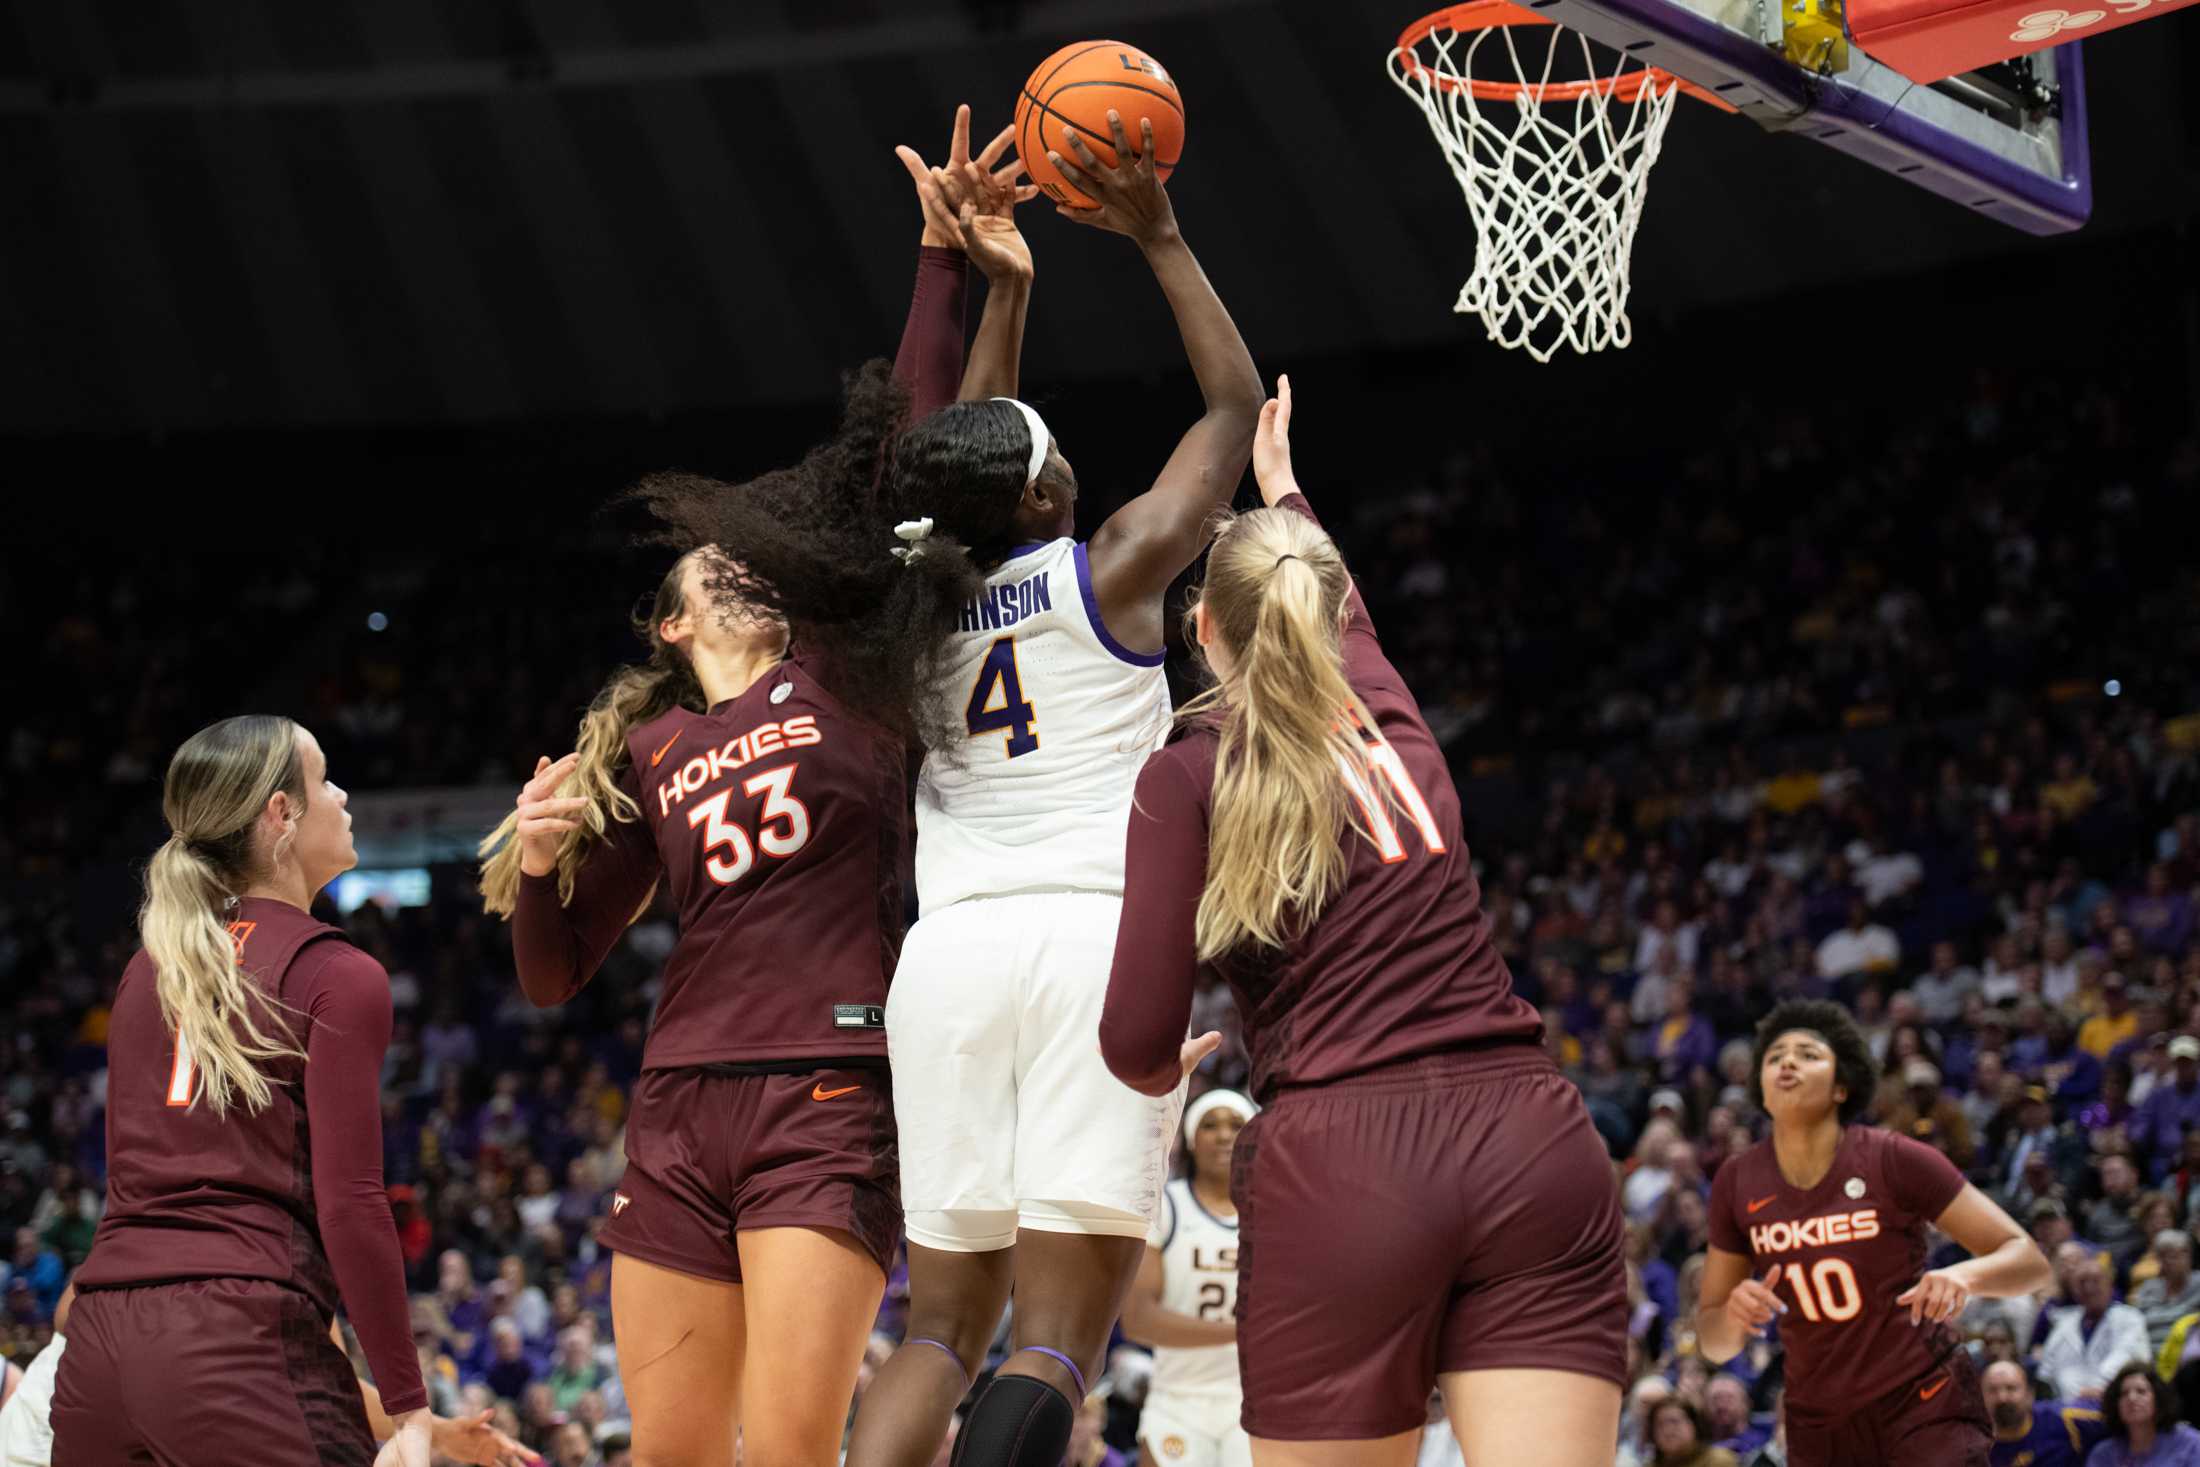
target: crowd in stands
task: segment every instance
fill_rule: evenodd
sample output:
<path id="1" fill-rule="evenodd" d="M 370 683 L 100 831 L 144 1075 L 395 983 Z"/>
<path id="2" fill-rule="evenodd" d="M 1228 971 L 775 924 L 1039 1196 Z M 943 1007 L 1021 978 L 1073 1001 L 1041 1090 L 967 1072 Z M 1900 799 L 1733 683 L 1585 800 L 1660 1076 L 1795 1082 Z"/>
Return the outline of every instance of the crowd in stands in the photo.
<path id="1" fill-rule="evenodd" d="M 1728 426 L 1657 466 L 1652 484 L 1540 484 L 1473 450 L 1331 517 L 1386 640 L 1454 754 L 1495 938 L 1612 1149 L 1628 1221 L 1634 1374 L 1618 1457 L 1636 1467 L 1781 1464 L 1777 1337 L 1713 1372 L 1696 1353 L 1693 1314 L 1711 1176 L 1760 1132 L 1747 1087 L 1752 1024 L 1780 998 L 1830 995 L 1852 1006 L 1885 1072 L 1873 1117 L 1935 1145 L 2033 1231 L 2057 1267 L 2049 1295 L 1975 1306 L 1962 1324 L 1987 1376 L 1998 1428 L 2115 1432 L 2092 1413 L 2129 1364 L 2200 1412 L 2200 1288 L 2189 1227 L 2200 1226 L 2200 710 L 2200 595 L 2171 528 L 2200 485 L 2195 444 L 2142 442 L 2109 393 L 1984 377 L 1965 403 L 1891 428 L 1868 461 L 1802 410 Z M 466 869 L 438 866 L 426 906 L 360 908 L 344 925 L 391 972 L 397 1019 L 384 1077 L 385 1172 L 415 1295 L 414 1327 L 437 1410 L 489 1406 L 562 1467 L 617 1461 L 625 1422 L 599 1231 L 672 917 L 662 904 L 631 929 L 593 985 L 560 1010 L 535 1010 L 518 990 L 503 929 L 480 915 Z M 93 584 L 61 607 L 0 606 L 36 629 L 33 662 L 62 688 L 0 750 L 0 1224 L 0 1350 L 20 1364 L 36 1349 L 101 1211 L 105 1007 L 132 943 L 115 860 L 153 848 L 161 757 L 201 722 L 237 709 L 206 694 L 223 663 L 206 633 L 280 608 L 310 620 L 332 595 L 312 570 L 278 576 L 232 608 L 181 564 L 158 589 Z M 291 697 L 357 787 L 503 780 L 551 748 L 623 646 L 618 625 L 496 593 L 429 560 L 391 614 L 417 635 L 349 639 L 330 668 L 295 667 L 258 695 Z M 1142 1379 L 1136 1350 L 1120 1350 L 1076 1447 L 1088 1467 L 1129 1446 Z M 1197 1084 L 1242 1082 L 1246 1064 L 1225 990 L 1203 992 L 1195 1022 L 1234 1036 Z M 906 1280 L 895 1277 L 865 1379 L 898 1340 Z M 184 596 L 195 609 L 188 636 L 145 615 L 142 602 Z M 579 551 L 524 573 L 569 581 L 590 573 Z"/>

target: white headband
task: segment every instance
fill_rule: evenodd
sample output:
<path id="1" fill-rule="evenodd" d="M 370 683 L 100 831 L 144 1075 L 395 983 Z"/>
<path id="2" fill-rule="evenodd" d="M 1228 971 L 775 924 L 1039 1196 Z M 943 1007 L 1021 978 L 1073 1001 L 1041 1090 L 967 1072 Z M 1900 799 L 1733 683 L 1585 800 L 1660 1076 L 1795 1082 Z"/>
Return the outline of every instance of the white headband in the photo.
<path id="1" fill-rule="evenodd" d="M 1183 1135 L 1187 1145 L 1192 1143 L 1200 1122 L 1208 1112 L 1219 1107 L 1231 1108 L 1248 1121 L 1261 1109 L 1246 1096 L 1234 1090 L 1219 1088 L 1207 1091 L 1187 1106 L 1183 1122 Z"/>
<path id="2" fill-rule="evenodd" d="M 1031 436 L 1031 445 L 1026 487 L 1036 482 L 1046 461 L 1051 436 L 1043 419 L 1034 408 L 1018 399 L 1007 397 L 995 397 L 994 401 L 1008 403 L 1022 414 Z"/>

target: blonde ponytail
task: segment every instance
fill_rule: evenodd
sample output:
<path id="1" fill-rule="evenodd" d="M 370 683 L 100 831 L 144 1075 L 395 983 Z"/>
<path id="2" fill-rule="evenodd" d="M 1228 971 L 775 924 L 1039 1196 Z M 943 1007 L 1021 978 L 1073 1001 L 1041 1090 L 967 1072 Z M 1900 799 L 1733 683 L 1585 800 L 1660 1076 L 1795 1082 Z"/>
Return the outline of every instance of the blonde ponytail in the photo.
<path id="1" fill-rule="evenodd" d="M 626 743 L 630 731 L 679 706 L 705 712 L 706 699 L 685 653 L 662 639 L 662 624 L 686 613 L 683 574 L 697 551 L 681 558 L 662 581 L 649 620 L 636 626 L 652 649 L 648 662 L 623 668 L 601 689 L 584 714 L 575 743 L 577 766 L 555 793 L 560 797 L 586 797 L 577 828 L 562 836 L 556 861 L 560 901 L 570 901 L 577 874 L 592 843 L 607 838 L 612 821 L 631 822 L 640 818 L 639 806 L 620 788 L 619 777 L 629 758 Z M 522 872 L 516 809 L 482 840 L 478 848 L 483 908 L 491 914 L 509 918 L 516 905 Z"/>
<path id="2" fill-rule="evenodd" d="M 1342 834 L 1361 823 L 1346 792 L 1347 772 L 1368 788 L 1366 747 L 1358 731 L 1373 721 L 1344 676 L 1341 653 L 1342 615 L 1351 582 L 1342 558 L 1320 526 L 1289 510 L 1263 509 L 1226 521 L 1213 547 L 1201 597 L 1212 631 L 1234 655 L 1227 679 L 1184 707 L 1182 717 L 1219 716 L 1220 728 L 1210 827 L 1207 878 L 1197 913 L 1196 940 L 1200 958 L 1211 961 L 1247 942 L 1279 948 L 1319 913 L 1343 883 L 1347 867 Z"/>
<path id="3" fill-rule="evenodd" d="M 160 1010 L 192 1077 L 188 1104 L 203 1102 L 219 1117 L 235 1103 L 256 1114 L 272 1102 L 272 1086 L 259 1066 L 267 1062 L 304 1058 L 276 1000 L 243 971 L 226 916 L 257 869 L 278 861 L 291 836 L 286 832 L 264 858 L 254 853 L 253 836 L 269 800 L 280 790 L 302 811 L 307 797 L 296 724 L 285 717 L 257 715 L 227 719 L 192 735 L 169 763 L 162 804 L 172 833 L 148 864 L 139 922 L 141 943 L 153 964 Z"/>

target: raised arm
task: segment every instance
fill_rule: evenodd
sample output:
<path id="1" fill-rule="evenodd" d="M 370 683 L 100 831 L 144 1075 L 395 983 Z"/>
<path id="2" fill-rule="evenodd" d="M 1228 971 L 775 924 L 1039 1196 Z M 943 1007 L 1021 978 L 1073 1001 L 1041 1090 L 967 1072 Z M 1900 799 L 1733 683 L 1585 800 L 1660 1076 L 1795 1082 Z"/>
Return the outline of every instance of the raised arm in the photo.
<path id="1" fill-rule="evenodd" d="M 1048 158 L 1087 196 L 1101 201 L 1098 209 L 1057 208 L 1065 217 L 1128 235 L 1139 245 L 1169 301 L 1204 402 L 1204 414 L 1184 435 L 1150 489 L 1116 512 L 1091 538 L 1092 585 L 1103 619 L 1117 637 L 1133 650 L 1153 651 L 1162 645 L 1162 599 L 1170 583 L 1196 559 L 1206 542 L 1211 515 L 1230 501 L 1247 465 L 1265 390 L 1233 321 L 1185 241 L 1154 169 L 1151 123 L 1141 120 L 1142 151 L 1133 152 L 1119 114 L 1108 113 L 1119 166 L 1103 166 L 1074 131 L 1067 135 L 1074 162 L 1051 152 Z"/>
<path id="2" fill-rule="evenodd" d="M 923 221 L 917 274 L 910 310 L 894 365 L 894 377 L 912 392 L 911 418 L 920 418 L 952 401 L 963 374 L 967 323 L 967 269 L 958 211 L 965 198 L 965 176 L 973 161 L 969 149 L 971 111 L 967 104 L 957 107 L 945 168 L 931 167 L 911 146 L 897 145 L 894 152 L 912 178 Z M 1004 128 L 978 157 L 989 170 L 1012 140 L 1013 129 Z"/>
<path id="3" fill-rule="evenodd" d="M 606 839 L 589 847 L 575 875 L 570 900 L 561 900 L 557 863 L 558 841 L 574 826 L 585 799 L 556 794 L 578 757 L 570 754 L 553 765 L 544 758 L 519 796 L 517 840 L 521 841 L 521 878 L 512 917 L 515 963 L 522 988 L 531 1002 L 543 1008 L 565 1001 L 585 986 L 619 937 L 645 906 L 662 868 L 643 823 L 611 820 Z M 640 803 L 631 767 L 621 775 L 621 788 Z"/>
<path id="4" fill-rule="evenodd" d="M 990 172 L 975 161 L 965 167 L 965 200 L 959 210 L 958 227 L 965 250 L 988 280 L 986 304 L 958 396 L 964 402 L 1018 394 L 1021 354 L 1034 272 L 1029 246 L 1014 224 L 1013 206 L 1036 195 L 1035 187 L 1015 184 L 1021 162 Z"/>

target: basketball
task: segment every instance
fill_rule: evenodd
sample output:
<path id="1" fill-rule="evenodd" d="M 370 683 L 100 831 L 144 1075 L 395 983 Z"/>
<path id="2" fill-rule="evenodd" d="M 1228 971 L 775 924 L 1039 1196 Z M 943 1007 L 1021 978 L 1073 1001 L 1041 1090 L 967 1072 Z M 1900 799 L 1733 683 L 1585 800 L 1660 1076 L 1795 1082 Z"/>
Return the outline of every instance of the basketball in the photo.
<path id="1" fill-rule="evenodd" d="M 1160 64 L 1137 47 L 1115 40 L 1077 42 L 1053 53 L 1035 69 L 1019 94 L 1014 114 L 1016 147 L 1033 183 L 1057 203 L 1078 208 L 1096 208 L 1096 202 L 1071 185 L 1046 157 L 1050 149 L 1075 162 L 1066 142 L 1065 127 L 1074 129 L 1102 164 L 1113 165 L 1116 160 L 1107 113 L 1115 109 L 1134 148 L 1139 144 L 1141 118 L 1151 120 L 1158 177 L 1165 182 L 1181 157 L 1185 128 L 1183 105 L 1176 86 Z"/>

